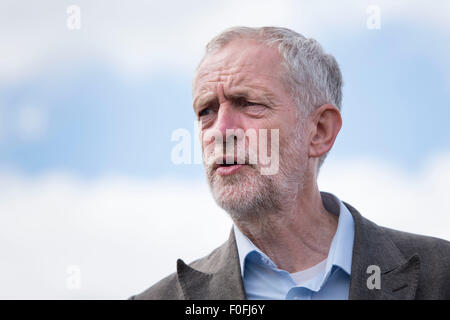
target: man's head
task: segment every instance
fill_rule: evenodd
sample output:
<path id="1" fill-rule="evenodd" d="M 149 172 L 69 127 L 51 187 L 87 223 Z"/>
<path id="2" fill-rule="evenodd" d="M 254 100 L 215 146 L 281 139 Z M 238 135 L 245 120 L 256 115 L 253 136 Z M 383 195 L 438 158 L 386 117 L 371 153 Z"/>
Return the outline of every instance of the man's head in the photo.
<path id="1" fill-rule="evenodd" d="M 274 212 L 282 210 L 286 203 L 294 201 L 301 192 L 315 185 L 319 168 L 331 147 L 341 126 L 340 110 L 342 81 L 339 68 L 333 57 L 324 53 L 320 45 L 314 40 L 306 38 L 288 29 L 271 27 L 257 28 L 236 27 L 225 31 L 208 43 L 205 56 L 198 67 L 193 83 L 194 109 L 199 121 L 203 153 L 207 176 L 215 201 L 236 219 L 250 219 L 266 212 Z M 225 155 L 229 155 L 230 147 L 225 141 L 235 143 L 244 142 L 246 165 L 220 166 L 211 160 L 217 160 L 215 153 L 219 145 Z M 279 160 L 279 170 L 273 175 L 261 175 L 264 164 L 260 159 L 262 144 L 279 147 L 267 150 L 272 160 Z M 260 132 L 260 128 L 267 130 L 267 138 L 257 135 L 257 143 L 251 143 L 250 135 L 230 135 L 229 129 Z M 252 155 L 257 155 L 257 163 L 248 163 Z M 279 129 L 279 138 L 272 133 Z M 232 150 L 231 158 L 236 157 L 236 151 Z M 274 149 L 277 154 L 270 154 Z"/>

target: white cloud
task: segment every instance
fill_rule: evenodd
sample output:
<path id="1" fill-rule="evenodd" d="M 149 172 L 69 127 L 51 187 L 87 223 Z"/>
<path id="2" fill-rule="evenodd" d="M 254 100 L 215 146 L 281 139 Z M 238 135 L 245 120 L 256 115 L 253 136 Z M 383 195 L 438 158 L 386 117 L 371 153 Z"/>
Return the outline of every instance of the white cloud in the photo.
<path id="1" fill-rule="evenodd" d="M 0 298 L 124 298 L 145 288 L 158 279 L 175 270 L 175 262 L 178 257 L 190 260 L 206 254 L 226 239 L 231 223 L 223 212 L 215 206 L 204 185 L 190 181 L 159 181 L 147 182 L 118 178 L 105 179 L 91 182 L 84 182 L 61 174 L 50 174 L 34 179 L 14 174 L 2 174 L 0 185 L 0 250 L 2 257 L 0 268 Z M 79 266 L 81 273 L 81 290 L 67 290 L 66 285 L 69 275 L 65 272 L 69 266 Z"/>
<path id="2" fill-rule="evenodd" d="M 450 185 L 450 153 L 431 158 L 423 169 L 415 174 L 411 174 L 406 171 L 384 163 L 378 163 L 368 159 L 358 159 L 342 162 L 329 162 L 324 165 L 324 169 L 319 178 L 319 187 L 330 190 L 342 199 L 348 202 L 358 209 L 365 216 L 378 224 L 405 231 L 443 238 L 450 240 L 450 198 L 446 196 Z"/>
<path id="3" fill-rule="evenodd" d="M 14 173 L 3 172 L 0 176 L 0 249 L 2 262 L 0 266 L 0 298 L 55 298 L 60 299 L 75 298 L 126 298 L 145 289 L 152 284 L 175 270 L 176 259 L 180 257 L 188 262 L 205 255 L 227 239 L 232 224 L 225 213 L 216 206 L 211 197 L 205 182 L 170 179 L 142 181 L 125 178 L 105 178 L 93 181 L 83 181 L 64 174 L 48 174 L 33 178 Z M 450 155 L 443 155 L 432 159 L 419 174 L 410 174 L 400 169 L 366 159 L 338 162 L 328 159 L 319 177 L 319 185 L 322 190 L 331 192 L 354 206 L 366 217 L 379 224 L 406 231 L 444 238 L 450 241 L 450 198 L 446 196 L 450 183 Z M 69 290 L 66 285 L 71 279 L 66 269 L 72 266 L 80 269 L 80 290 Z"/>
<path id="4" fill-rule="evenodd" d="M 235 25 L 246 25 L 251 26 L 274 25 L 290 27 L 309 36 L 318 37 L 325 35 L 333 38 L 342 34 L 352 37 L 352 34 L 366 31 L 367 7 L 372 1 L 342 1 L 336 2 L 279 0 L 225 1 L 134 1 L 120 2 L 79 0 L 77 4 L 81 10 L 81 29 L 77 31 L 67 29 L 67 7 L 73 3 L 58 1 L 27 2 L 15 0 L 5 0 L 0 3 L 0 50 L 2 57 L 0 64 L 3 80 L 17 80 L 39 68 L 69 66 L 78 59 L 95 56 L 103 61 L 111 61 L 113 65 L 128 73 L 139 74 L 158 68 L 177 70 L 181 67 L 191 72 L 200 58 L 204 46 L 209 39 L 225 28 Z M 381 8 L 382 29 L 388 23 L 404 23 L 431 27 L 448 34 L 450 17 L 450 4 L 446 1 L 435 1 L 432 6 L 423 1 L 394 1 L 385 0 L 374 3 Z M 436 53 L 443 61 L 447 61 L 446 56 Z"/>

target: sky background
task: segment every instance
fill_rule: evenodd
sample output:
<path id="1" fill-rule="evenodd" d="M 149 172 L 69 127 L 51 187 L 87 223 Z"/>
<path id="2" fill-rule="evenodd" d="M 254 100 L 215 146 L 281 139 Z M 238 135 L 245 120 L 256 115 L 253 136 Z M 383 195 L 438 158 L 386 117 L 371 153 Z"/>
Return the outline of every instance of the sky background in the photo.
<path id="1" fill-rule="evenodd" d="M 369 1 L 101 1 L 5 1 L 0 2 L 0 298 L 47 299 L 124 299 L 143 290 L 175 270 L 176 259 L 181 258 L 188 262 L 205 255 L 227 239 L 232 221 L 214 203 L 208 189 L 201 164 L 177 165 L 171 161 L 171 150 L 177 144 L 170 138 L 175 129 L 184 128 L 193 134 L 195 119 L 192 109 L 191 88 L 192 75 L 208 40 L 224 29 L 235 25 L 256 26 L 272 25 L 287 27 L 317 40 L 338 60 L 343 76 L 343 127 L 320 173 L 319 187 L 356 207 L 364 216 L 379 224 L 406 231 L 450 239 L 450 126 L 450 1 Z M 67 27 L 69 5 L 80 7 L 81 28 L 72 30 Z M 380 28 L 369 28 L 374 12 L 370 6 L 380 9 Z"/>

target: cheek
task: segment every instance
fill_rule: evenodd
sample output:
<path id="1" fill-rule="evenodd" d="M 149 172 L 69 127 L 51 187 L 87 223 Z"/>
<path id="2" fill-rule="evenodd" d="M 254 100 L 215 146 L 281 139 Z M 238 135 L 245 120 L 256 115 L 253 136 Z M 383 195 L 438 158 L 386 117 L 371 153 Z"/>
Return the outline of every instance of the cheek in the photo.
<path id="1" fill-rule="evenodd" d="M 203 131 L 200 131 L 199 138 L 200 144 L 202 149 L 202 153 L 205 153 L 208 149 L 212 142 L 208 141 L 205 140 L 207 139 L 204 139 L 205 136 Z"/>
<path id="2" fill-rule="evenodd" d="M 209 130 L 200 130 L 199 135 L 200 144 L 202 149 L 202 154 L 206 155 L 210 155 L 214 153 L 215 151 L 218 152 L 220 151 L 215 148 L 220 149 L 218 148 L 222 146 L 222 141 L 223 139 L 221 134 L 219 131 L 211 129 L 207 129 Z"/>

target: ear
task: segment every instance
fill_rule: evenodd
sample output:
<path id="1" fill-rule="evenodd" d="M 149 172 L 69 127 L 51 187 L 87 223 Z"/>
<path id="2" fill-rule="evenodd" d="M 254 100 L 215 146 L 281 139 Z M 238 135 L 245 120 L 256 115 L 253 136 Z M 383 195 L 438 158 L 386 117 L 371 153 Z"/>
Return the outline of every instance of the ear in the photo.
<path id="1" fill-rule="evenodd" d="M 318 158 L 327 153 L 332 147 L 339 131 L 342 126 L 342 120 L 340 112 L 333 104 L 325 104 L 316 109 L 311 116 L 312 121 L 310 135 L 309 156 Z"/>

